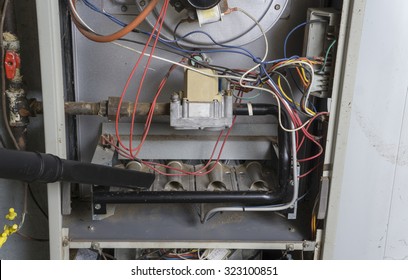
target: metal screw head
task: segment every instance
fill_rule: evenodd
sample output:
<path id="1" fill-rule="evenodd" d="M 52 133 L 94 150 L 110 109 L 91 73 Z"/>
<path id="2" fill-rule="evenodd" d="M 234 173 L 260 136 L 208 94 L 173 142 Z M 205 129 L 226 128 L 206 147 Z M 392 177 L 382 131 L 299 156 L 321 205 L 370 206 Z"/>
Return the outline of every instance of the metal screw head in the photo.
<path id="1" fill-rule="evenodd" d="M 278 4 L 277 4 L 274 6 L 275 10 L 280 10 L 281 6 Z"/>
<path id="2" fill-rule="evenodd" d="M 91 245 L 91 249 L 96 250 L 98 250 L 99 252 L 100 248 L 100 244 L 97 242 L 92 242 Z"/>
<path id="3" fill-rule="evenodd" d="M 101 209 L 101 205 L 99 204 L 95 204 L 94 207 L 95 210 L 100 210 Z"/>
<path id="4" fill-rule="evenodd" d="M 91 225 L 89 226 L 88 227 L 89 232 L 90 231 L 94 231 L 95 229 L 95 227 Z"/>
<path id="5" fill-rule="evenodd" d="M 180 8 L 182 6 L 181 2 L 177 1 L 174 5 L 176 8 Z"/>
<path id="6" fill-rule="evenodd" d="M 69 246 L 69 241 L 67 237 L 65 237 L 62 242 L 62 246 L 65 247 Z"/>
<path id="7" fill-rule="evenodd" d="M 128 8 L 126 5 L 122 5 L 121 7 L 121 11 L 123 12 L 127 12 Z"/>
<path id="8" fill-rule="evenodd" d="M 171 101 L 174 102 L 176 102 L 180 100 L 180 95 L 177 93 L 173 93 L 171 97 Z"/>
<path id="9" fill-rule="evenodd" d="M 142 0 L 138 3 L 142 6 L 145 6 L 146 4 L 147 3 L 143 0 Z"/>

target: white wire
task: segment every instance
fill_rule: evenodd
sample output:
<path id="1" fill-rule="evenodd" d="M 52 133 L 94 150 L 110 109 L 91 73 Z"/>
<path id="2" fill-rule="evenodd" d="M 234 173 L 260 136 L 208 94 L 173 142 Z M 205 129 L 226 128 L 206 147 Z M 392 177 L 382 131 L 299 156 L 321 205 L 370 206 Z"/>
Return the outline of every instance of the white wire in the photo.
<path id="1" fill-rule="evenodd" d="M 289 65 L 302 65 L 302 64 L 310 68 L 311 78 L 311 83 L 308 89 L 305 100 L 304 99 L 305 104 L 305 108 L 308 103 L 308 99 L 309 99 L 312 87 L 312 84 L 315 78 L 315 76 L 314 69 L 312 65 L 306 61 L 298 60 L 294 61 L 285 62 L 283 65 L 281 65 L 273 69 L 276 70 L 282 68 Z M 311 116 L 313 116 L 314 115 L 306 111 L 306 113 L 310 115 Z"/>
<path id="2" fill-rule="evenodd" d="M 210 215 L 217 212 L 232 211 L 278 211 L 285 210 L 292 207 L 297 200 L 299 191 L 299 180 L 297 172 L 297 161 L 296 136 L 295 132 L 301 129 L 307 125 L 309 121 L 305 122 L 302 126 L 295 129 L 288 129 L 283 126 L 281 116 L 281 102 L 275 92 L 264 88 L 245 85 L 243 82 L 255 82 L 258 80 L 245 78 L 247 75 L 261 66 L 261 64 L 258 64 L 246 72 L 240 77 L 224 75 L 209 74 L 192 67 L 156 55 L 152 55 L 121 44 L 116 42 L 110 42 L 113 44 L 123 48 L 146 56 L 150 56 L 154 58 L 168 63 L 177 65 L 186 69 L 211 77 L 224 78 L 236 80 L 239 78 L 239 82 L 242 87 L 264 91 L 272 94 L 276 100 L 278 105 L 278 113 L 279 125 L 284 131 L 292 133 L 292 147 L 293 169 L 294 193 L 291 201 L 284 205 L 257 207 L 226 207 L 216 208 L 209 211 L 204 218 L 204 222 L 207 221 Z M 244 10 L 240 8 L 235 8 L 235 10 L 244 14 L 252 20 L 253 20 L 258 27 L 260 29 L 265 41 L 265 55 L 261 61 L 264 62 L 267 58 L 269 51 L 269 44 L 266 33 L 258 21 L 254 17 Z M 306 64 L 311 70 L 312 75 L 311 79 L 312 83 L 314 79 L 314 69 L 310 64 L 304 61 L 296 61 L 292 62 L 286 63 L 276 68 L 277 69 L 293 64 Z M 75 9 L 72 9 L 85 27 L 92 31 L 92 30 L 81 18 L 78 14 Z M 311 85 L 305 99 L 306 104 L 310 95 Z M 205 259 L 204 255 L 200 257 L 200 253 L 198 249 L 198 255 L 199 259 Z"/>
<path id="3" fill-rule="evenodd" d="M 68 1 L 70 6 L 71 10 L 79 20 L 81 25 L 82 25 L 88 29 L 88 30 L 93 32 L 94 34 L 95 32 L 95 31 L 87 25 L 84 21 L 79 15 L 75 7 L 74 6 L 72 1 Z"/>
<path id="4" fill-rule="evenodd" d="M 307 120 L 302 126 L 298 127 L 295 129 L 289 129 L 284 127 L 281 120 L 281 113 L 280 115 L 281 109 L 281 104 L 279 99 L 276 94 L 272 91 L 266 89 L 262 89 L 274 94 L 272 95 L 278 100 L 277 104 L 278 104 L 279 117 L 278 115 L 279 124 L 282 129 L 287 132 L 295 132 L 300 130 L 306 127 L 310 122 L 310 120 Z M 270 82 L 267 83 L 272 87 L 274 87 L 274 85 Z M 287 102 L 286 101 L 282 101 L 285 102 L 287 105 Z"/>
<path id="5" fill-rule="evenodd" d="M 185 65 L 178 62 L 155 55 L 152 55 L 151 57 L 168 63 L 170 64 L 174 64 L 179 66 L 210 77 L 223 78 L 238 80 L 241 77 L 235 76 L 219 75 L 203 72 L 199 70 L 196 68 Z M 77 11 L 73 6 L 71 1 L 69 1 L 71 8 L 71 10 L 79 20 L 81 24 L 89 30 L 95 33 L 95 31 L 86 24 L 80 16 Z M 121 44 L 117 42 L 110 42 L 110 43 L 120 47 L 139 54 L 142 54 L 142 51 L 140 51 L 134 48 Z M 255 82 L 258 80 L 254 79 L 245 79 L 245 81 L 250 82 Z M 150 53 L 143 53 L 144 56 L 150 57 Z"/>
<path id="6" fill-rule="evenodd" d="M 310 121 L 305 122 L 302 126 L 295 129 L 289 129 L 284 127 L 282 122 L 281 115 L 281 102 L 274 92 L 268 89 L 246 85 L 242 82 L 255 82 L 258 80 L 249 78 L 245 78 L 248 74 L 260 67 L 261 64 L 258 64 L 249 70 L 240 77 L 227 75 L 221 75 L 213 74 L 201 71 L 199 69 L 165 58 L 156 55 L 152 55 L 151 57 L 158 60 L 166 62 L 170 64 L 174 64 L 181 67 L 209 77 L 224 78 L 234 80 L 239 80 L 240 85 L 245 88 L 247 88 L 264 91 L 269 93 L 273 95 L 277 102 L 278 110 L 278 118 L 279 124 L 282 129 L 287 132 L 291 132 L 300 130 L 306 126 Z M 240 8 L 234 8 L 235 10 L 240 12 L 244 14 L 252 20 L 257 25 L 261 32 L 265 41 L 265 53 L 262 62 L 266 61 L 269 51 L 269 44 L 266 33 L 263 28 L 260 24 L 254 17 L 244 10 Z M 112 44 L 136 53 L 149 57 L 151 54 L 143 52 L 134 48 L 121 44 L 117 42 L 109 42 Z M 73 7 L 72 10 L 78 18 L 83 25 L 90 30 L 94 32 L 82 19 Z M 303 62 L 311 67 L 313 74 L 313 68 L 309 63 Z M 310 89 L 308 93 L 310 95 Z M 72 4 L 70 1 L 71 6 L 72 8 Z M 313 75 L 312 80 L 313 82 Z"/>
<path id="7" fill-rule="evenodd" d="M 288 129 L 283 126 L 281 118 L 281 103 L 279 99 L 274 92 L 268 89 L 262 88 L 261 87 L 245 85 L 243 82 L 245 81 L 245 77 L 253 71 L 260 67 L 261 65 L 262 64 L 257 64 L 257 65 L 250 69 L 242 75 L 240 80 L 239 81 L 241 87 L 258 90 L 267 92 L 272 94 L 275 99 L 276 99 L 278 107 L 278 118 L 279 124 L 282 129 L 286 131 L 288 131 Z M 234 8 L 238 11 L 241 12 L 247 16 L 252 20 L 253 20 L 260 30 L 264 38 L 265 42 L 265 53 L 264 57 L 262 60 L 263 63 L 265 61 L 268 55 L 269 49 L 269 45 L 266 33 L 258 21 L 252 16 L 244 10 L 239 8 Z"/>
<path id="8" fill-rule="evenodd" d="M 224 78 L 234 80 L 239 80 L 240 85 L 245 88 L 253 89 L 267 92 L 273 95 L 277 102 L 278 110 L 278 118 L 279 124 L 282 129 L 287 132 L 293 132 L 298 131 L 304 128 L 310 121 L 305 122 L 302 126 L 295 129 L 289 129 L 285 127 L 282 122 L 281 114 L 282 108 L 280 99 L 277 97 L 276 93 L 270 90 L 265 88 L 246 85 L 242 82 L 257 82 L 257 79 L 245 78 L 248 74 L 260 67 L 261 63 L 256 65 L 241 76 L 242 77 L 226 75 L 221 75 L 213 74 L 201 71 L 198 69 L 172 60 L 148 53 L 144 53 L 134 48 L 121 44 L 117 42 L 110 42 L 110 43 L 133 52 L 147 56 L 151 56 L 152 58 L 166 62 L 170 64 L 174 64 L 181 67 L 209 77 Z M 269 44 L 266 33 L 260 23 L 250 14 L 244 10 L 240 8 L 234 8 L 235 10 L 240 12 L 244 14 L 252 20 L 257 25 L 261 32 L 263 36 L 265 43 L 265 53 L 263 59 L 260 61 L 264 62 L 267 58 L 269 51 Z M 91 31 L 94 32 L 82 19 L 77 12 L 72 6 L 71 0 L 70 2 L 69 0 L 72 10 L 75 14 L 83 25 Z M 313 67 L 309 63 L 302 61 L 297 61 L 295 62 L 290 62 L 289 64 L 294 64 L 298 63 L 305 64 L 311 68 L 312 78 L 312 82 L 314 78 L 314 74 Z M 309 89 L 305 102 L 308 100 L 310 93 L 311 86 Z M 276 68 L 277 69 L 281 68 L 288 64 L 285 64 Z"/>
<path id="9" fill-rule="evenodd" d="M 200 251 L 200 249 L 198 249 L 198 253 L 197 253 L 199 260 L 206 260 L 206 256 L 208 255 L 208 251 L 207 248 L 201 256 Z"/>
<path id="10" fill-rule="evenodd" d="M 200 71 L 198 68 L 191 67 L 187 65 L 168 59 L 156 55 L 152 55 L 152 58 L 166 62 L 170 64 L 174 64 L 184 68 L 201 74 L 206 76 L 219 78 L 223 78 L 236 80 L 240 80 L 241 78 L 242 77 L 238 76 L 220 75 L 208 73 Z M 121 44 L 117 42 L 111 42 L 111 44 L 113 44 L 133 52 L 140 54 L 142 54 L 142 51 L 140 51 L 131 47 Z M 243 81 L 250 82 L 255 82 L 258 80 L 254 79 L 247 78 Z M 142 55 L 146 56 L 150 56 L 150 53 L 145 53 Z"/>
<path id="11" fill-rule="evenodd" d="M 280 205 L 263 206 L 257 207 L 244 207 L 240 206 L 234 207 L 223 207 L 215 208 L 209 211 L 205 216 L 203 222 L 205 223 L 209 218 L 212 214 L 220 212 L 243 212 L 241 211 L 250 212 L 263 212 L 280 211 L 292 208 L 297 201 L 299 193 L 299 181 L 298 174 L 297 170 L 298 170 L 297 166 L 298 162 L 297 160 L 296 137 L 296 132 L 291 132 L 292 140 L 292 147 L 293 169 L 293 186 L 294 190 L 292 199 L 289 203 Z"/>
<path id="12" fill-rule="evenodd" d="M 304 128 L 310 121 L 305 122 L 302 126 L 295 129 L 289 129 L 285 127 L 282 122 L 281 112 L 282 110 L 281 102 L 276 93 L 268 89 L 260 87 L 247 85 L 244 84 L 245 78 L 247 75 L 261 66 L 261 64 L 257 64 L 257 65 L 250 69 L 242 75 L 239 81 L 241 87 L 258 90 L 267 92 L 273 95 L 273 96 L 277 102 L 278 110 L 278 117 L 279 125 L 284 131 L 289 132 L 295 132 Z M 265 61 L 268 55 L 269 50 L 269 46 L 267 37 L 266 33 L 258 21 L 252 16 L 244 10 L 237 8 L 233 8 L 236 10 L 241 12 L 253 20 L 260 30 L 265 40 L 265 53 L 264 57 L 262 61 L 263 62 Z M 311 67 L 313 74 L 313 67 L 309 64 L 305 62 L 301 61 Z M 289 64 L 285 64 L 277 68 L 277 69 L 282 67 Z M 270 85 L 274 87 L 272 83 Z M 312 76 L 313 81 L 314 76 Z M 275 88 L 276 92 L 278 90 Z"/>
<path id="13" fill-rule="evenodd" d="M 150 53 L 143 53 L 143 55 L 149 57 L 166 62 L 170 64 L 174 64 L 184 68 L 201 74 L 206 76 L 220 78 L 225 78 L 227 79 L 238 80 L 242 78 L 238 76 L 219 75 L 203 72 L 196 68 L 185 65 L 178 62 L 155 55 L 150 55 Z M 81 24 L 85 27 L 90 31 L 96 33 L 93 29 L 88 26 L 80 16 L 70 0 L 69 3 L 72 11 L 79 20 Z M 136 49 L 119 43 L 114 41 L 110 43 L 120 47 L 139 54 L 143 52 Z M 263 62 L 266 58 L 268 53 L 268 43 L 266 35 L 263 32 L 266 42 L 267 48 L 265 56 Z M 244 78 L 244 81 L 249 82 L 256 82 L 256 79 Z M 257 20 L 243 10 L 239 10 L 255 21 Z M 259 28 L 263 30 L 262 27 Z M 258 66 L 259 68 L 259 63 Z"/>
<path id="14" fill-rule="evenodd" d="M 262 62 L 266 61 L 269 51 L 269 44 L 268 39 L 266 33 L 261 25 L 258 20 L 246 11 L 238 7 L 231 9 L 238 11 L 242 13 L 248 17 L 257 25 L 261 32 L 265 42 L 265 52 Z M 255 69 L 259 67 L 260 65 L 259 63 Z"/>

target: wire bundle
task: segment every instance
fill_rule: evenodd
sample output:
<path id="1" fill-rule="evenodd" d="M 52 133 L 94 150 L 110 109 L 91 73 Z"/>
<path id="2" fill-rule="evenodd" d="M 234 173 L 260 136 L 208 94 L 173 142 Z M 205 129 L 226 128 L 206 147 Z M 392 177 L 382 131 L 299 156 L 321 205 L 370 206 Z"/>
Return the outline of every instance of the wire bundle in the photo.
<path id="1" fill-rule="evenodd" d="M 272 61 L 267 61 L 269 46 L 265 32 L 259 22 L 250 14 L 239 8 L 231 8 L 227 13 L 241 12 L 254 21 L 261 31 L 265 41 L 265 53 L 262 60 L 243 47 L 220 44 L 213 39 L 210 34 L 202 31 L 193 31 L 179 38 L 175 36 L 174 40 L 162 39 L 160 35 L 169 1 L 165 0 L 152 32 L 135 29 L 134 25 L 124 23 L 110 14 L 98 8 L 88 0 L 83 0 L 84 4 L 92 10 L 104 15 L 117 24 L 131 31 L 149 36 L 142 52 L 116 42 L 114 44 L 141 54 L 131 72 L 122 92 L 116 116 L 116 137 L 118 146 L 111 139 L 110 141 L 122 156 L 131 159 L 137 158 L 146 139 L 151 125 L 155 105 L 172 71 L 178 66 L 198 72 L 204 75 L 228 79 L 234 89 L 240 92 L 240 96 L 234 93 L 235 97 L 240 100 L 252 100 L 260 96 L 263 91 L 273 95 L 280 110 L 286 110 L 289 114 L 294 127 L 290 128 L 284 127 L 279 113 L 279 125 L 284 131 L 296 133 L 296 150 L 299 151 L 307 139 L 318 147 L 318 153 L 305 159 L 299 159 L 299 162 L 311 161 L 321 156 L 323 152 L 323 148 L 316 137 L 312 135 L 309 131 L 313 122 L 328 114 L 327 112 L 316 112 L 315 106 L 310 100 L 312 84 L 314 80 L 317 65 L 322 65 L 319 69 L 320 72 L 326 65 L 328 54 L 334 45 L 335 41 L 329 46 L 323 65 L 320 61 L 296 56 Z M 172 64 L 172 66 L 161 82 L 153 99 L 142 136 L 141 141 L 137 147 L 133 147 L 134 124 L 136 113 L 136 108 L 152 58 L 161 60 Z M 210 74 L 203 72 L 198 68 L 187 65 L 186 60 L 194 60 L 194 54 L 220 53 L 219 52 L 241 55 L 253 60 L 256 64 L 252 69 L 229 69 L 225 67 L 214 67 L 218 74 Z M 124 145 L 119 134 L 120 108 L 132 79 L 144 56 L 148 57 L 135 98 L 129 134 L 129 148 Z M 232 126 L 223 137 L 224 131 L 220 133 L 209 161 L 199 171 L 189 172 L 158 163 L 150 162 L 143 162 L 150 168 L 159 173 L 167 176 L 192 175 L 205 175 L 212 171 L 207 169 L 214 157 L 220 141 L 224 137 L 216 162 L 220 159 L 223 148 L 231 131 Z M 206 35 L 219 49 L 190 50 L 179 47 L 178 43 L 193 35 L 198 33 Z M 162 43 L 165 47 L 169 48 L 182 53 L 183 59 L 179 62 L 173 61 L 153 55 L 158 43 Z M 73 21 L 84 35 L 93 41 L 101 42 L 81 31 L 84 29 L 95 34 L 80 17 L 75 9 L 74 1 L 70 0 L 71 11 L 73 15 Z M 289 72 L 298 88 L 303 87 L 304 94 L 299 102 L 295 100 L 291 82 L 286 78 Z M 285 58 L 287 53 L 286 48 L 289 36 L 296 30 L 303 26 L 315 22 L 307 22 L 296 27 L 287 35 L 284 46 Z M 162 167 L 176 170 L 181 174 L 170 174 L 163 172 L 155 167 Z M 291 71 L 295 71 L 302 86 L 298 85 Z M 254 90 L 258 91 L 254 96 L 246 97 L 247 93 Z M 148 7 L 154 7 L 158 1 L 151 1 Z M 282 80 L 286 83 L 287 92 L 283 89 Z M 308 174 L 299 175 L 300 179 L 305 176 Z M 200 63 L 201 68 L 207 66 Z M 317 169 L 316 165 L 310 172 Z M 146 52 L 150 46 L 150 53 Z M 121 39 L 128 41 L 134 42 L 128 39 Z M 299 133 L 303 134 L 301 139 Z M 147 7 L 143 12 L 148 11 Z M 272 79 L 277 76 L 277 80 Z"/>

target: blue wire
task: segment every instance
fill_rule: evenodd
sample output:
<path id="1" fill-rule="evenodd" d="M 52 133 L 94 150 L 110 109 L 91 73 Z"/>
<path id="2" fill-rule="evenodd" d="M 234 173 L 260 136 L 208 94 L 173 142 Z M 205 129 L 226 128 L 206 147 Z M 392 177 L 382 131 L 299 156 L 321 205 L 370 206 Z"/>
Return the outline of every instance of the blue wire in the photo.
<path id="1" fill-rule="evenodd" d="M 284 42 L 284 58 L 287 58 L 287 44 L 288 40 L 290 37 L 294 32 L 302 27 L 307 25 L 307 22 L 303 22 L 305 23 L 302 23 L 292 29 L 287 35 Z"/>
<path id="2" fill-rule="evenodd" d="M 207 36 L 213 43 L 221 47 L 228 48 L 232 48 L 241 50 L 245 52 L 252 57 L 252 58 L 257 59 L 249 50 L 242 47 L 238 46 L 227 45 L 221 44 L 217 42 L 213 38 L 209 33 L 202 31 L 193 31 L 189 33 L 188 33 L 185 35 L 176 39 L 177 40 L 171 40 L 161 39 L 164 41 L 171 43 L 175 43 L 183 40 L 191 35 L 196 34 L 203 34 Z"/>
<path id="3" fill-rule="evenodd" d="M 212 36 L 208 33 L 203 31 L 193 31 L 188 33 L 181 37 L 171 40 L 164 39 L 159 37 L 159 41 L 165 45 L 169 47 L 178 51 L 191 54 L 197 52 L 180 48 L 175 46 L 169 43 L 175 43 L 181 41 L 194 34 L 203 34 L 209 38 L 214 44 L 224 48 L 231 49 L 237 49 L 243 51 L 243 52 L 231 50 L 200 50 L 200 53 L 231 53 L 240 54 L 248 57 L 252 59 L 255 63 L 260 64 L 260 76 L 262 76 L 262 73 L 266 75 L 280 95 L 283 97 L 283 94 L 279 91 L 278 87 L 269 74 L 266 70 L 264 65 L 268 64 L 272 64 L 291 59 L 296 59 L 300 56 L 293 56 L 287 59 L 287 44 L 288 40 L 293 33 L 300 28 L 309 24 L 316 22 L 323 22 L 318 20 L 301 23 L 297 26 L 291 30 L 288 34 L 285 39 L 284 46 L 284 58 L 275 60 L 262 62 L 261 59 L 253 55 L 249 50 L 242 47 L 221 44 L 215 41 Z M 87 0 L 82 0 L 86 6 L 94 11 L 107 17 L 112 21 L 120 26 L 125 27 L 127 24 L 121 21 L 112 15 L 100 9 L 91 3 Z M 140 33 L 149 36 L 152 34 L 149 32 L 139 30 Z M 317 111 L 313 103 L 309 102 L 315 112 Z M 252 99 L 258 97 L 258 95 L 251 98 L 244 98 L 247 99 Z M 256 83 L 258 84 L 261 82 L 260 80 Z M 154 34 L 154 39 L 156 36 Z"/>
<path id="4" fill-rule="evenodd" d="M 244 55 L 250 58 L 257 63 L 261 63 L 260 59 L 255 56 L 248 50 L 242 47 L 237 46 L 233 46 L 221 44 L 217 42 L 213 39 L 211 35 L 203 31 L 193 31 L 175 40 L 170 40 L 159 38 L 158 40 L 165 45 L 178 51 L 190 54 L 198 51 L 192 51 L 180 48 L 168 43 L 173 43 L 181 41 L 194 34 L 204 34 L 215 44 L 222 47 L 232 49 L 238 49 L 244 51 L 242 52 L 230 50 L 200 50 L 200 53 L 232 53 Z M 110 20 L 123 27 L 127 25 L 112 15 L 100 9 L 91 3 L 87 0 L 83 0 L 84 4 L 92 10 L 109 18 Z M 149 36 L 152 34 L 149 32 L 139 30 L 140 33 Z M 154 34 L 154 38 L 156 37 Z"/>
<path id="5" fill-rule="evenodd" d="M 278 63 L 284 61 L 295 59 L 297 59 L 300 57 L 296 55 L 295 55 L 289 58 L 283 58 L 269 61 L 265 61 L 264 64 L 273 64 Z"/>
<path id="6" fill-rule="evenodd" d="M 125 23 L 116 18 L 112 15 L 100 9 L 93 4 L 91 3 L 87 0 L 82 0 L 86 6 L 93 10 L 94 11 L 107 17 L 114 22 L 119 25 L 123 27 L 127 26 L 126 25 Z"/>
<path id="7" fill-rule="evenodd" d="M 314 23 L 327 23 L 327 21 L 321 20 L 313 20 L 305 22 L 304 22 L 298 25 L 291 30 L 287 35 L 284 42 L 284 57 L 286 60 L 287 56 L 287 46 L 288 40 L 293 33 L 297 30 L 304 26 Z"/>

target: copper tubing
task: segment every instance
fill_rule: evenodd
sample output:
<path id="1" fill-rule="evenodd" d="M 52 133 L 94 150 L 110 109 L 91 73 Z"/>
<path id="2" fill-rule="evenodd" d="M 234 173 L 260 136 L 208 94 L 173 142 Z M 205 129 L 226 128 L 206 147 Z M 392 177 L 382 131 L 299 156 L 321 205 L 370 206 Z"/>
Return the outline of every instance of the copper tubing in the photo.
<path id="1" fill-rule="evenodd" d="M 74 12 L 71 12 L 71 16 L 73 17 L 73 21 L 78 29 L 84 36 L 93 41 L 98 42 L 104 43 L 111 42 L 123 37 L 129 33 L 142 23 L 145 19 L 153 10 L 157 4 L 158 4 L 159 0 L 151 0 L 147 6 L 132 22 L 125 27 L 115 33 L 108 35 L 99 35 L 89 31 L 85 30 L 83 26 L 80 23 L 80 19 L 76 16 Z M 71 7 L 75 9 L 75 0 L 70 0 Z"/>

